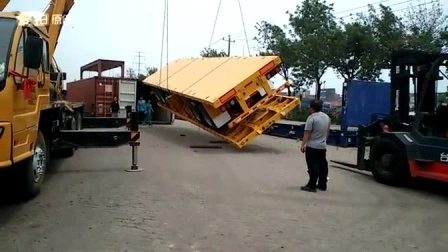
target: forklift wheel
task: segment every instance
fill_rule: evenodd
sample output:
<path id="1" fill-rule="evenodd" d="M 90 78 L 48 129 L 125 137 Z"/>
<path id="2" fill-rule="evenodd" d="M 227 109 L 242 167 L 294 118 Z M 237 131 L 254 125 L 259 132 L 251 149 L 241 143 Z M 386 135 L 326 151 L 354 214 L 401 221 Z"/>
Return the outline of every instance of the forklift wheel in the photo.
<path id="1" fill-rule="evenodd" d="M 370 159 L 372 163 L 372 173 L 375 179 L 379 182 L 387 185 L 394 186 L 402 186 L 406 182 L 409 177 L 409 169 L 407 161 L 407 157 L 405 151 L 401 148 L 393 141 L 389 139 L 377 139 L 371 147 L 370 154 Z"/>

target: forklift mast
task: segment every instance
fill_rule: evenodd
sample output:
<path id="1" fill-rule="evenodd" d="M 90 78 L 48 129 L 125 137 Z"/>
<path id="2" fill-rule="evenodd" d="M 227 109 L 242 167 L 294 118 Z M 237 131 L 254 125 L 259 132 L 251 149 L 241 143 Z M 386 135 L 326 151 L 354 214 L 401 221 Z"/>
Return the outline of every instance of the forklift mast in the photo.
<path id="1" fill-rule="evenodd" d="M 434 113 L 437 101 L 437 91 L 436 82 L 440 79 L 438 74 L 430 74 L 428 79 L 427 76 L 432 66 L 440 57 L 447 56 L 448 54 L 434 53 L 428 53 L 410 50 L 397 51 L 392 53 L 391 62 L 391 93 L 390 102 L 391 106 L 390 111 L 390 117 L 392 122 L 399 123 L 409 123 L 413 121 L 413 117 L 409 115 L 411 111 L 410 100 L 411 93 L 414 93 L 415 113 L 419 112 Z M 412 82 L 413 90 L 411 90 L 411 80 Z"/>

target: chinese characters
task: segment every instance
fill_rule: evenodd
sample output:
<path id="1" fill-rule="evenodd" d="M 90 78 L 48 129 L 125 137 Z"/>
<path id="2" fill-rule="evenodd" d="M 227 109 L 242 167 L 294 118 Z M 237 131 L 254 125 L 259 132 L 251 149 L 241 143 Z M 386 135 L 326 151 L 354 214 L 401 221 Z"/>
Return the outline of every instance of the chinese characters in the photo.
<path id="1" fill-rule="evenodd" d="M 57 25 L 68 24 L 72 24 L 72 20 L 71 20 L 70 16 L 58 15 L 52 15 L 51 18 L 47 14 L 35 13 L 24 13 L 19 16 L 18 17 L 19 21 L 19 25 L 22 25 L 31 24 L 35 26 L 40 26 Z"/>

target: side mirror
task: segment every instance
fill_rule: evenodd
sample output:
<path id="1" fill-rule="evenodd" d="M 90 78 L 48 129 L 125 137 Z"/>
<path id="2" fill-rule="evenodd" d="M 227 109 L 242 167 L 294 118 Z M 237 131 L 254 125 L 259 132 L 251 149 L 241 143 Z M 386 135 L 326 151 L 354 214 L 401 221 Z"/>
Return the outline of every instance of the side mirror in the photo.
<path id="1" fill-rule="evenodd" d="M 57 81 L 59 80 L 63 81 L 67 79 L 66 73 L 64 72 L 53 72 L 51 73 L 50 74 L 50 81 Z"/>
<path id="2" fill-rule="evenodd" d="M 25 44 L 24 57 L 24 65 L 26 68 L 35 69 L 39 69 L 40 66 L 42 61 L 43 55 L 43 41 L 41 38 L 34 36 L 28 36 Z"/>

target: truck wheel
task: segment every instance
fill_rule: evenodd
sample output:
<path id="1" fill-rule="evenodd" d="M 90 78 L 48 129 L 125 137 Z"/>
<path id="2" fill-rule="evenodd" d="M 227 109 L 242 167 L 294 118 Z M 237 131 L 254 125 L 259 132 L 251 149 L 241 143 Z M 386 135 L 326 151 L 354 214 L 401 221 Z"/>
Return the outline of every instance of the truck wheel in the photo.
<path id="1" fill-rule="evenodd" d="M 393 141 L 389 139 L 378 139 L 372 144 L 370 152 L 370 158 L 372 165 L 372 173 L 375 179 L 379 182 L 387 185 L 394 186 L 400 186 L 404 184 L 408 180 L 409 176 L 409 167 L 407 162 L 407 158 L 405 150 L 401 148 Z"/>
<path id="2" fill-rule="evenodd" d="M 41 186 L 43 182 L 48 162 L 47 158 L 48 156 L 46 142 L 43 133 L 39 131 L 36 143 L 34 149 L 34 155 L 28 159 L 18 164 L 18 176 L 17 178 L 20 186 L 20 190 L 25 200 L 26 199 L 30 199 L 36 197 L 40 192 Z"/>

